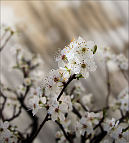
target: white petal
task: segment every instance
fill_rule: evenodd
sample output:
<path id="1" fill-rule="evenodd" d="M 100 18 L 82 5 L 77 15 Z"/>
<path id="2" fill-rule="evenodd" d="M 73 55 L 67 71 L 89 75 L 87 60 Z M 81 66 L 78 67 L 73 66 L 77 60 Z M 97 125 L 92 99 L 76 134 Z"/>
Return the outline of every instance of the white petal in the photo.
<path id="1" fill-rule="evenodd" d="M 68 112 L 68 105 L 66 103 L 62 103 L 61 105 L 60 103 L 59 110 L 60 108 L 61 112 L 65 112 L 63 113 Z"/>
<path id="2" fill-rule="evenodd" d="M 60 121 L 64 121 L 65 119 L 64 114 L 60 112 L 59 115 L 59 117 Z"/>
<path id="3" fill-rule="evenodd" d="M 86 79 L 89 77 L 89 72 L 84 69 L 84 70 L 81 71 L 82 76 Z"/>
<path id="4" fill-rule="evenodd" d="M 6 129 L 9 127 L 9 122 L 7 121 L 5 121 L 3 125 L 3 128 Z"/>

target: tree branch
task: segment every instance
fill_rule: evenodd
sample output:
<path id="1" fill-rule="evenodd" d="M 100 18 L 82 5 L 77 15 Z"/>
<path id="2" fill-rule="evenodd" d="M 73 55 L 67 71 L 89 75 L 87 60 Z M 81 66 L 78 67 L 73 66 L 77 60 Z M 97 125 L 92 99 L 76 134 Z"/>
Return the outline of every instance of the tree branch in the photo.
<path id="1" fill-rule="evenodd" d="M 43 126 L 46 122 L 47 120 L 48 122 L 48 117 L 49 115 L 48 112 L 45 118 L 36 132 L 31 138 L 31 136 L 27 139 L 24 141 L 22 142 L 24 143 L 31 142 L 35 139 L 42 128 Z"/>
<path id="2" fill-rule="evenodd" d="M 76 79 L 75 75 L 77 74 L 74 74 L 71 76 L 70 77 L 67 82 L 66 82 L 64 86 L 57 99 L 58 102 L 60 98 L 67 86 L 73 79 Z"/>
<path id="3" fill-rule="evenodd" d="M 110 83 L 109 72 L 107 63 L 106 61 L 105 66 L 107 78 L 107 91 L 106 102 L 106 106 L 107 108 L 109 103 L 107 102 L 109 102 L 110 90 Z"/>

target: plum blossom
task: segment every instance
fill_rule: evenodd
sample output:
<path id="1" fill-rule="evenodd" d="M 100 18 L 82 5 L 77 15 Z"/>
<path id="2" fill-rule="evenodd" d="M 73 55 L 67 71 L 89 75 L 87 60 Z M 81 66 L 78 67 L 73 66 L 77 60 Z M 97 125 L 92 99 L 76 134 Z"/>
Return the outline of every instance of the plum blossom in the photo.
<path id="1" fill-rule="evenodd" d="M 60 99 L 60 101 L 68 105 L 68 111 L 72 111 L 72 105 L 71 98 L 68 94 L 67 96 L 64 94 L 63 94 Z"/>
<path id="2" fill-rule="evenodd" d="M 119 53 L 121 54 L 116 55 L 114 59 L 114 62 L 118 65 L 120 69 L 124 70 L 128 70 L 128 60 L 123 53 Z"/>
<path id="3" fill-rule="evenodd" d="M 129 109 L 129 103 L 128 105 L 129 100 L 128 102 L 129 92 L 128 87 L 127 87 L 121 91 L 118 95 L 117 99 L 114 99 L 112 103 L 110 103 L 110 107 L 114 109 L 120 109 L 124 111 L 128 111 Z"/>
<path id="4" fill-rule="evenodd" d="M 79 123 L 77 120 L 75 128 L 76 132 L 82 134 L 80 135 L 84 135 L 85 132 L 90 133 L 94 132 L 93 131 L 93 128 L 90 122 L 86 120 L 88 119 L 84 118 L 86 117 L 82 117 Z"/>
<path id="5" fill-rule="evenodd" d="M 73 39 L 69 45 L 62 50 L 59 50 L 57 54 L 56 52 L 55 58 L 58 63 L 59 68 L 64 68 L 64 67 L 68 68 L 68 71 L 73 74 L 82 74 L 82 75 L 85 79 L 89 77 L 89 71 L 95 71 L 97 67 L 95 64 L 93 57 L 93 50 L 95 45 L 93 41 L 87 41 L 87 42 L 82 38 L 79 36 L 78 40 Z"/>
<path id="6" fill-rule="evenodd" d="M 24 84 L 27 86 L 29 86 L 31 83 L 31 79 L 29 78 L 25 78 L 24 80 Z"/>
<path id="7" fill-rule="evenodd" d="M 33 116 L 38 112 L 38 109 L 44 107 L 46 102 L 46 97 L 42 97 L 42 91 L 41 93 L 40 88 L 38 88 L 35 90 L 36 91 L 32 93 L 34 94 L 30 94 L 29 97 L 28 102 L 27 100 L 28 107 L 32 110 Z"/>
<path id="8" fill-rule="evenodd" d="M 92 122 L 90 123 L 98 124 L 99 123 L 99 119 L 100 115 L 99 113 L 89 112 L 88 111 L 87 121 Z"/>
<path id="9" fill-rule="evenodd" d="M 64 121 L 65 119 L 64 113 L 67 113 L 68 111 L 68 105 L 67 104 L 62 102 L 63 103 L 60 103 L 56 100 L 52 102 L 52 106 L 51 104 L 48 110 L 48 113 L 51 114 L 52 121 L 54 122 L 54 121 L 59 119 L 60 121 Z"/>
<path id="10" fill-rule="evenodd" d="M 116 128 L 112 131 L 111 130 L 110 136 L 115 139 L 115 142 L 118 143 L 126 143 L 126 140 L 123 138 L 128 136 L 128 131 L 124 132 L 122 132 L 123 127 L 121 126 L 119 126 Z"/>
<path id="11" fill-rule="evenodd" d="M 12 54 L 16 54 L 23 50 L 22 46 L 18 44 L 16 44 L 12 47 L 11 48 L 10 50 Z"/>
<path id="12" fill-rule="evenodd" d="M 16 143 L 17 141 L 17 135 L 14 135 L 13 132 L 12 133 L 9 129 L 9 122 L 7 121 L 4 122 L 4 124 L 2 120 L 0 120 L 0 139 L 1 143 Z"/>
<path id="13" fill-rule="evenodd" d="M 113 127 L 114 129 L 115 123 L 115 118 L 110 119 L 112 120 L 108 119 L 105 119 L 103 124 L 104 128 L 104 131 L 110 132 Z"/>

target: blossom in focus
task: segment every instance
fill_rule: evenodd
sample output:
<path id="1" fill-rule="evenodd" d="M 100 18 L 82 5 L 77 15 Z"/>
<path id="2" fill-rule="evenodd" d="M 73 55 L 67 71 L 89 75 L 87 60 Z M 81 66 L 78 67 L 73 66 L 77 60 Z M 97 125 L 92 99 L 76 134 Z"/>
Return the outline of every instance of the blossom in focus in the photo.
<path id="1" fill-rule="evenodd" d="M 74 38 L 72 41 L 69 45 L 62 50 L 59 50 L 57 54 L 56 52 L 55 58 L 58 63 L 59 68 L 64 68 L 64 67 L 68 68 L 68 72 L 69 71 L 73 74 L 82 74 L 82 75 L 85 79 L 89 77 L 89 71 L 95 71 L 97 67 L 95 64 L 93 57 L 94 56 L 93 52 L 94 46 L 95 46 L 93 41 L 88 41 L 86 42 L 82 37 L 81 39 L 80 35 L 77 41 Z"/>
<path id="2" fill-rule="evenodd" d="M 48 113 L 51 114 L 52 121 L 54 122 L 54 121 L 59 119 L 60 121 L 64 121 L 65 119 L 65 118 L 64 114 L 68 112 L 68 105 L 65 103 L 59 103 L 59 102 L 55 100 L 55 101 L 52 102 L 52 106 L 51 104 L 48 110 Z"/>
<path id="3" fill-rule="evenodd" d="M 105 119 L 103 124 L 104 128 L 104 131 L 110 132 L 111 130 L 115 125 L 115 119 L 113 117 L 110 121 L 110 119 Z"/>
<path id="4" fill-rule="evenodd" d="M 93 131 L 93 128 L 90 122 L 86 120 L 88 119 L 84 118 L 86 117 L 82 117 L 80 121 L 81 122 L 76 121 L 76 125 L 75 128 L 76 132 L 82 134 L 80 135 L 84 135 L 85 132 L 90 133 L 94 132 Z"/>

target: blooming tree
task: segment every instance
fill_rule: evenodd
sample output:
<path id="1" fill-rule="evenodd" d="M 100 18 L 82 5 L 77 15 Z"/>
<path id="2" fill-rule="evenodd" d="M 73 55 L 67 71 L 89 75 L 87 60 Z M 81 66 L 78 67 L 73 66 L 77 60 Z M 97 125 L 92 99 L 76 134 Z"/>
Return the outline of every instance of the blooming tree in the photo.
<path id="1" fill-rule="evenodd" d="M 107 136 L 112 139 L 112 143 L 126 143 L 128 134 L 129 126 L 128 127 L 129 119 L 128 120 L 129 112 L 129 106 L 128 101 L 129 91 L 127 87 L 120 92 L 116 99 L 115 99 L 109 104 L 110 89 L 111 84 L 109 78 L 109 72 L 107 64 L 110 61 L 114 62 L 117 65 L 127 81 L 128 83 L 128 79 L 125 74 L 125 70 L 128 70 L 128 61 L 126 57 L 122 53 L 118 55 L 114 54 L 109 48 L 99 48 L 97 51 L 97 45 L 95 45 L 93 41 L 86 41 L 79 36 L 77 40 L 72 39 L 68 46 L 61 50 L 60 48 L 54 57 L 56 62 L 58 62 L 58 69 L 53 69 L 49 71 L 49 75 L 45 77 L 41 82 L 43 75 L 43 71 L 38 69 L 39 66 L 43 64 L 43 60 L 38 55 L 27 52 L 23 49 L 21 45 L 16 44 L 10 49 L 12 53 L 16 56 L 16 63 L 9 68 L 21 70 L 23 77 L 22 85 L 19 85 L 16 89 L 7 86 L 1 82 L 1 88 L 0 92 L 1 96 L 1 104 L 0 111 L 1 115 L 0 124 L 0 138 L 1 142 L 7 143 L 8 142 L 13 143 L 20 142 L 24 143 L 33 142 L 36 137 L 37 137 L 39 132 L 43 129 L 44 124 L 51 120 L 60 127 L 60 130 L 56 132 L 55 137 L 57 143 L 68 143 L 66 142 L 74 143 L 75 138 L 79 138 L 81 143 L 108 143 L 109 141 L 103 138 Z M 87 79 L 91 72 L 95 72 L 97 66 L 94 60 L 94 56 L 98 50 L 98 52 L 100 55 L 100 60 L 104 62 L 106 66 L 107 82 L 107 89 L 106 104 L 103 108 L 99 110 L 95 110 L 93 107 L 93 93 L 85 94 L 85 89 L 79 80 L 81 78 Z M 19 131 L 16 126 L 13 127 L 10 122 L 16 118 L 18 118 L 23 108 L 32 120 L 31 132 L 24 134 Z M 2 40 L 7 32 L 11 34 L 9 36 L 5 41 L 0 50 L 1 53 L 6 44 L 13 35 L 17 33 L 17 31 L 6 25 L 2 25 L 1 29 L 5 31 L 1 39 Z M 43 108 L 46 109 L 47 113 L 39 127 L 38 123 L 38 117 L 36 114 L 38 110 Z M 115 112 L 119 110 L 122 115 L 117 119 L 108 116 L 107 111 L 111 110 Z M 4 112 L 7 105 L 13 107 L 13 113 L 11 118 L 7 118 Z M 77 116 L 76 122 L 72 123 L 68 116 L 71 113 Z M 70 84 L 72 80 L 76 80 L 75 84 L 71 88 Z"/>

